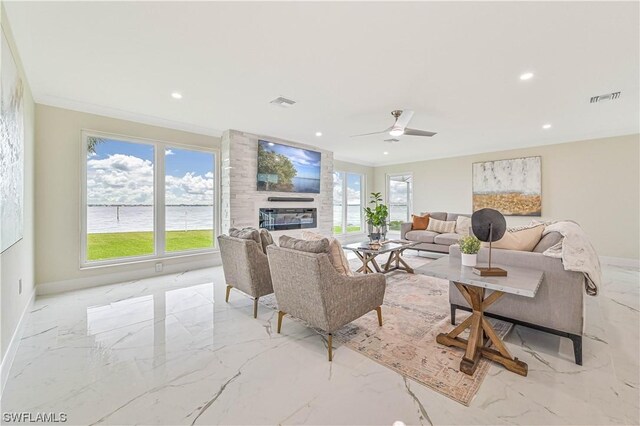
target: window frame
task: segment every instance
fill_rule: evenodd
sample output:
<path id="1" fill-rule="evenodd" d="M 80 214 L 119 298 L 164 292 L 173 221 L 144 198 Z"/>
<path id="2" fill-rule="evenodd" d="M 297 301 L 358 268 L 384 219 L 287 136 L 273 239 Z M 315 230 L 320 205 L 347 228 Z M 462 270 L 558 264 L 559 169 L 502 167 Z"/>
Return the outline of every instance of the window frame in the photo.
<path id="1" fill-rule="evenodd" d="M 87 129 L 82 129 L 80 133 L 80 219 L 79 224 L 80 246 L 79 261 L 80 269 L 89 269 L 99 267 L 121 265 L 209 254 L 219 252 L 215 237 L 219 234 L 220 226 L 220 150 L 177 142 L 171 142 L 125 135 L 111 132 L 106 132 Z M 154 239 L 154 253 L 148 255 L 132 256 L 92 261 L 87 259 L 88 249 L 87 215 L 88 211 L 87 200 L 87 137 L 92 137 L 110 138 L 118 141 L 149 145 L 154 146 L 154 190 L 153 199 L 154 223 L 153 227 Z M 195 249 L 176 252 L 167 252 L 165 247 L 166 237 L 165 220 L 166 216 L 165 193 L 166 184 L 165 163 L 165 150 L 173 147 L 177 149 L 183 149 L 213 154 L 214 180 L 213 212 L 214 216 L 213 227 L 214 236 L 213 247 L 204 249 Z"/>
<path id="2" fill-rule="evenodd" d="M 390 182 L 393 177 L 410 176 L 411 182 L 410 190 L 408 191 L 407 202 L 407 216 L 404 222 L 410 222 L 411 216 L 413 209 L 413 205 L 414 177 L 413 172 L 407 172 L 403 173 L 396 173 L 386 174 L 386 186 L 385 201 L 391 211 L 392 204 L 390 201 Z"/>
<path id="3" fill-rule="evenodd" d="M 331 234 L 341 236 L 362 234 L 366 233 L 365 226 L 365 221 L 363 211 L 360 215 L 360 231 L 348 232 L 347 221 L 348 214 L 347 191 L 348 182 L 347 177 L 348 174 L 360 176 L 360 205 L 362 210 L 364 208 L 366 200 L 366 174 L 355 172 L 342 171 L 338 170 L 334 170 L 333 173 L 338 173 L 341 175 L 342 183 L 342 201 L 341 199 L 342 213 L 341 223 L 342 233 L 333 233 Z M 332 232 L 334 228 L 333 221 L 332 222 Z M 333 192 L 333 186 L 332 188 L 332 194 Z"/>

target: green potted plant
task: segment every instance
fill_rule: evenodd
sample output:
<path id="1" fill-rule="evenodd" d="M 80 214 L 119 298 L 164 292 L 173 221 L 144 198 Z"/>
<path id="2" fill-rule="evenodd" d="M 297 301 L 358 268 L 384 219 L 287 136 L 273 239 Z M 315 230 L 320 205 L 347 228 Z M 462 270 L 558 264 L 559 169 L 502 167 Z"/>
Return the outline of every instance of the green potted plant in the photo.
<path id="1" fill-rule="evenodd" d="M 388 207 L 382 203 L 383 200 L 380 192 L 373 192 L 370 197 L 371 199 L 369 203 L 374 205 L 371 207 L 365 207 L 364 209 L 366 220 L 369 230 L 369 237 L 372 242 L 379 241 L 386 237 L 386 232 L 388 213 Z"/>
<path id="2" fill-rule="evenodd" d="M 465 236 L 460 239 L 459 243 L 461 254 L 461 261 L 463 266 L 468 266 L 472 267 L 476 266 L 477 262 L 477 254 L 480 250 L 481 244 L 480 240 L 474 236 Z"/>

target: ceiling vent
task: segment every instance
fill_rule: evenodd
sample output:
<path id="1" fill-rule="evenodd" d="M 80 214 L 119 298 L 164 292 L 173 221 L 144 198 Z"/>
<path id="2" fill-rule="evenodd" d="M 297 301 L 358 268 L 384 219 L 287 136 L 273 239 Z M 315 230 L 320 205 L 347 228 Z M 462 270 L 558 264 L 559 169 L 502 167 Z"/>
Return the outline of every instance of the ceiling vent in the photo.
<path id="1" fill-rule="evenodd" d="M 617 92 L 609 93 L 597 96 L 594 96 L 590 98 L 590 103 L 596 103 L 618 99 L 621 95 L 620 91 Z"/>
<path id="2" fill-rule="evenodd" d="M 290 99 L 285 98 L 281 96 L 269 102 L 271 104 L 287 108 L 293 106 L 296 102 Z"/>

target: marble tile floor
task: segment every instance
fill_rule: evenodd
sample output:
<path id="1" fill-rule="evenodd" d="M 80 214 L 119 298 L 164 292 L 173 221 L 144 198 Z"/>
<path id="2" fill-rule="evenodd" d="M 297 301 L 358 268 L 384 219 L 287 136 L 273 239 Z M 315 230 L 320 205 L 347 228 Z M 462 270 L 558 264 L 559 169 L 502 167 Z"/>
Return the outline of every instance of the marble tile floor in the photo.
<path id="1" fill-rule="evenodd" d="M 520 377 L 495 364 L 469 408 L 465 407 L 345 347 L 337 347 L 332 364 L 326 360 L 326 340 L 300 324 L 285 318 L 281 335 L 275 334 L 276 313 L 260 305 L 258 320 L 252 317 L 252 300 L 234 290 L 229 304 L 225 303 L 222 269 L 217 267 L 38 298 L 27 319 L 26 328 L 2 398 L 2 412 L 65 412 L 70 424 L 390 424 L 399 419 L 407 424 L 639 424 L 639 271 L 627 268 L 605 267 L 605 284 L 598 298 L 587 298 L 587 322 L 584 343 L 584 367 L 574 365 L 570 340 L 516 326 L 506 341 L 510 351 L 529 364 L 529 377 Z"/>

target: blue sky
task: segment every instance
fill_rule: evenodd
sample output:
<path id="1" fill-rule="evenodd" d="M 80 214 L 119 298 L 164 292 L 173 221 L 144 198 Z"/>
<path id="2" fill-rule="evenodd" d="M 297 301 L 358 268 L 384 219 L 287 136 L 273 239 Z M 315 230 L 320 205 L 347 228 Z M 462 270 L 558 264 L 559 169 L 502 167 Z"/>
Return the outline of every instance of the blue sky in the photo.
<path id="1" fill-rule="evenodd" d="M 319 179 L 320 175 L 321 154 L 318 152 L 302 149 L 261 140 L 259 141 L 265 150 L 281 154 L 289 158 L 292 162 L 297 172 L 296 177 Z"/>

